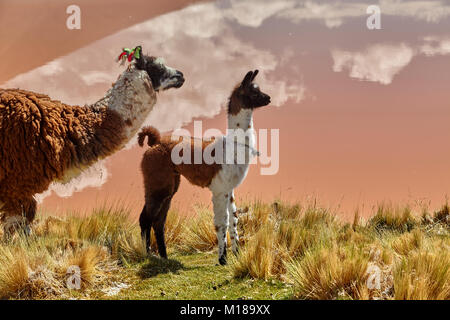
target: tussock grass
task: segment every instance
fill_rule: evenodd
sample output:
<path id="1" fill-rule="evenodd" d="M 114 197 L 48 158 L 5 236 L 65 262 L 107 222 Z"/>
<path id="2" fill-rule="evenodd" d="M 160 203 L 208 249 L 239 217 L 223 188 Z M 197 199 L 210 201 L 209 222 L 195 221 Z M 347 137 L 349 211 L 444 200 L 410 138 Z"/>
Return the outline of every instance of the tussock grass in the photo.
<path id="1" fill-rule="evenodd" d="M 232 264 L 234 276 L 238 278 L 243 278 L 248 276 L 252 278 L 268 280 L 274 273 L 274 267 L 276 263 L 276 249 L 274 245 L 275 241 L 275 231 L 273 225 L 267 225 L 258 230 L 254 236 L 248 244 L 242 248 L 237 260 Z"/>
<path id="2" fill-rule="evenodd" d="M 423 232 L 418 229 L 414 229 L 413 231 L 405 234 L 403 234 L 396 238 L 392 243 L 392 249 L 397 253 L 401 255 L 408 255 L 411 251 L 421 249 L 423 246 L 424 240 L 424 236 Z"/>
<path id="3" fill-rule="evenodd" d="M 434 222 L 438 222 L 447 224 L 448 226 L 450 223 L 450 208 L 447 202 L 439 211 L 435 212 L 434 217 Z"/>
<path id="4" fill-rule="evenodd" d="M 184 261 L 193 261 L 200 266 L 185 266 L 177 260 L 162 260 L 148 255 L 141 240 L 139 226 L 129 215 L 127 208 L 116 206 L 103 206 L 84 216 L 72 214 L 61 218 L 50 216 L 40 217 L 33 227 L 33 236 L 18 234 L 8 241 L 0 242 L 0 299 L 47 299 L 103 297 L 101 293 L 121 285 L 125 275 L 137 278 L 135 286 L 146 297 L 165 297 L 164 289 L 139 284 L 145 282 L 162 284 L 169 281 L 171 295 L 178 296 L 177 282 L 184 286 L 195 283 L 197 293 L 212 290 L 212 296 L 220 298 L 217 288 L 224 285 L 236 297 L 243 289 L 250 297 L 252 284 L 257 282 L 257 287 L 273 294 L 275 289 L 281 290 L 279 296 L 302 299 L 449 299 L 450 257 L 449 208 L 447 204 L 433 214 L 424 212 L 420 220 L 409 209 L 384 205 L 379 207 L 375 215 L 365 223 L 356 213 L 353 223 L 344 223 L 331 211 L 312 204 L 290 204 L 279 201 L 268 203 L 256 201 L 238 210 L 239 217 L 240 253 L 235 257 L 231 255 L 228 267 L 215 267 L 217 244 L 212 211 L 206 207 L 196 206 L 194 215 L 185 217 L 172 210 L 168 215 L 165 233 L 169 256 Z M 72 279 L 74 266 L 80 270 L 80 290 L 69 289 L 68 282 Z M 179 273 L 195 275 L 196 279 L 183 278 L 177 279 Z M 216 272 L 224 283 L 214 282 Z M 152 236 L 152 250 L 156 251 L 156 240 Z"/>
<path id="5" fill-rule="evenodd" d="M 340 247 L 334 245 L 330 247 L 324 247 L 320 246 L 306 252 L 303 259 L 293 262 L 288 265 L 289 278 L 295 287 L 294 292 L 295 298 L 302 299 L 369 299 L 369 290 L 366 284 L 368 276 L 367 270 L 369 261 L 369 257 L 358 249 L 354 247 Z"/>
<path id="6" fill-rule="evenodd" d="M 237 258 L 233 263 L 233 269 L 235 277 L 242 277 L 249 276 L 266 279 L 273 277 L 281 277 L 286 271 L 285 262 L 291 258 L 300 257 L 309 249 L 330 240 L 332 235 L 338 230 L 338 224 L 333 216 L 325 210 L 315 208 L 310 206 L 303 209 L 297 204 L 289 206 L 276 202 L 271 206 L 259 204 L 245 214 L 243 224 L 243 233 L 245 237 L 243 243 L 243 248 Z M 254 235 L 245 230 L 248 224 Z M 264 223 L 257 222 L 264 221 Z"/>
<path id="7" fill-rule="evenodd" d="M 412 230 L 414 226 L 418 223 L 417 219 L 413 216 L 409 207 L 401 208 L 386 204 L 383 204 L 378 207 L 377 213 L 369 220 L 369 226 L 373 228 L 378 231 L 395 231 L 404 232 Z"/>
<path id="8" fill-rule="evenodd" d="M 183 240 L 180 244 L 180 249 L 186 252 L 201 251 L 210 251 L 216 248 L 217 244 L 218 243 L 213 221 L 213 213 L 205 207 L 201 206 L 195 206 L 196 215 L 185 221 L 182 238 Z"/>
<path id="9" fill-rule="evenodd" d="M 410 255 L 403 257 L 399 263 L 394 267 L 394 298 L 403 300 L 407 299 L 422 300 L 450 300 L 450 255 L 447 247 L 443 249 L 438 249 L 433 252 L 415 252 Z"/>
<path id="10" fill-rule="evenodd" d="M 298 204 L 290 205 L 275 203 L 271 205 L 257 203 L 250 207 L 249 213 L 240 220 L 242 232 L 245 236 L 240 253 L 232 262 L 232 271 L 235 278 L 280 279 L 294 286 L 294 297 L 301 299 L 370 299 L 425 298 L 444 299 L 448 285 L 443 275 L 450 266 L 450 261 L 446 253 L 439 262 L 432 259 L 424 253 L 436 255 L 436 248 L 444 248 L 448 254 L 450 244 L 449 229 L 447 223 L 448 207 L 444 206 L 442 210 L 435 213 L 431 222 L 426 223 L 414 216 L 409 208 L 396 208 L 392 206 L 381 205 L 374 216 L 365 223 L 356 214 L 352 224 L 342 223 L 330 212 L 314 205 L 303 207 Z M 421 294 L 409 288 L 406 284 L 416 282 L 416 272 L 423 273 L 423 284 Z M 402 273 L 398 270 L 409 270 Z"/>
<path id="11" fill-rule="evenodd" d="M 137 243 L 130 240 L 136 238 L 135 226 L 129 220 L 125 208 L 103 207 L 93 211 L 91 215 L 83 217 L 72 215 L 63 218 L 59 218 L 50 216 L 42 218 L 35 223 L 33 235 L 28 237 L 18 232 L 10 241 L 0 243 L 0 298 L 41 299 L 68 298 L 71 287 L 67 286 L 67 281 L 72 274 L 69 270 L 78 270 L 80 274 L 80 289 L 84 290 L 98 287 L 107 284 L 110 278 L 114 278 L 114 271 L 118 269 L 119 260 L 124 256 L 137 255 L 139 251 Z"/>
<path id="12" fill-rule="evenodd" d="M 76 266 L 80 272 L 80 285 L 84 288 L 88 288 L 98 283 L 103 277 L 107 277 L 118 266 L 108 254 L 106 248 L 93 245 L 85 248 L 73 249 L 62 246 L 60 242 L 53 242 L 46 238 L 38 239 L 24 239 L 24 235 L 16 238 L 12 244 L 0 244 L 0 298 L 40 299 L 51 298 L 67 298 L 68 288 L 66 284 L 67 272 L 71 266 Z"/>

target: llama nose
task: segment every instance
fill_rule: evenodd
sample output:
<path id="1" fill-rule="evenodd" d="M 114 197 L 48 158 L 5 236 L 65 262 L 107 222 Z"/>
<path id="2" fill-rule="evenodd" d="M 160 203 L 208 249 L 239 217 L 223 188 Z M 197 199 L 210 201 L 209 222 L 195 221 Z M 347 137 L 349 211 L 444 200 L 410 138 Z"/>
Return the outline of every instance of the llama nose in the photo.
<path id="1" fill-rule="evenodd" d="M 185 81 L 183 73 L 177 70 L 173 76 L 173 78 L 175 78 L 177 83 L 176 83 L 175 87 L 178 88 L 179 88 L 183 85 Z"/>
<path id="2" fill-rule="evenodd" d="M 176 71 L 176 72 L 175 76 L 181 79 L 184 79 L 184 76 L 182 72 L 180 71 Z"/>

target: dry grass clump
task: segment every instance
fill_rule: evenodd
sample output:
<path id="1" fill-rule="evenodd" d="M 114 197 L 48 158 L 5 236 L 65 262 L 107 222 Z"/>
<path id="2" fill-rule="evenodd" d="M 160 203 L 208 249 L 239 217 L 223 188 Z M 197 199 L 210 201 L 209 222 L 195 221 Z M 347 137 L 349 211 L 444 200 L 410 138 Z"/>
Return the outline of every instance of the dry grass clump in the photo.
<path id="1" fill-rule="evenodd" d="M 54 275 L 49 275 L 47 269 L 40 267 L 33 271 L 30 267 L 33 263 L 33 258 L 27 256 L 23 249 L 19 248 L 15 248 L 15 250 L 10 250 L 4 246 L 0 246 L 0 299 L 5 299 L 13 297 L 18 298 L 46 297 L 47 292 L 56 294 L 61 292 L 59 286 L 54 285 Z"/>
<path id="2" fill-rule="evenodd" d="M 280 277 L 286 272 L 286 261 L 303 255 L 308 249 L 328 242 L 339 229 L 339 225 L 333 216 L 326 211 L 312 207 L 302 208 L 297 204 L 289 206 L 276 204 L 270 206 L 259 205 L 250 210 L 242 224 L 245 237 L 241 251 L 232 265 L 233 272 L 236 277 L 243 277 L 247 276 L 265 279 L 273 276 Z M 249 223 L 250 227 L 255 233 L 252 235 L 248 232 L 246 223 Z M 258 219 L 266 223 L 257 223 Z"/>
<path id="3" fill-rule="evenodd" d="M 432 252 L 414 252 L 407 256 L 404 256 L 394 268 L 394 298 L 402 300 L 408 299 L 421 300 L 450 300 L 450 254 L 447 248 L 436 250 Z"/>
<path id="4" fill-rule="evenodd" d="M 288 277 L 294 286 L 294 292 L 295 298 L 302 299 L 369 299 L 369 290 L 367 285 L 369 257 L 362 253 L 361 249 L 354 247 L 340 247 L 334 245 L 330 247 L 324 247 L 320 246 L 306 252 L 302 260 L 292 262 L 288 266 Z"/>
<path id="5" fill-rule="evenodd" d="M 0 298 L 40 299 L 49 298 L 55 299 L 68 297 L 70 287 L 66 281 L 75 272 L 80 272 L 80 292 L 107 284 L 118 267 L 117 260 L 128 255 L 135 255 L 139 252 L 137 242 L 133 242 L 130 246 L 131 239 L 136 239 L 136 227 L 129 221 L 125 209 L 104 207 L 93 211 L 91 215 L 84 217 L 72 215 L 65 218 L 45 217 L 38 220 L 33 228 L 34 234 L 28 237 L 18 232 L 11 240 L 0 243 Z"/>
<path id="6" fill-rule="evenodd" d="M 377 213 L 369 220 L 368 225 L 378 231 L 393 231 L 404 232 L 412 230 L 418 223 L 418 222 L 412 214 L 410 208 L 406 207 L 404 208 L 394 207 L 390 205 L 383 204 L 378 207 Z"/>
<path id="7" fill-rule="evenodd" d="M 434 213 L 433 222 L 436 223 L 440 223 L 445 224 L 448 226 L 450 226 L 450 208 L 447 202 L 442 208 Z"/>
<path id="8" fill-rule="evenodd" d="M 274 273 L 274 267 L 277 254 L 275 244 L 276 234 L 273 225 L 267 225 L 259 229 L 249 243 L 241 249 L 237 259 L 233 263 L 232 265 L 234 276 L 238 278 L 249 277 L 260 279 L 269 279 Z"/>
<path id="9" fill-rule="evenodd" d="M 74 265 L 80 272 L 80 281 L 81 289 L 89 288 L 99 283 L 101 279 L 111 274 L 111 272 L 118 266 L 103 247 L 93 246 L 73 250 L 65 248 L 58 242 L 51 242 L 44 238 L 34 238 L 26 239 L 23 235 L 14 239 L 13 243 L 0 244 L 0 298 L 39 299 L 49 298 L 54 299 L 67 297 L 69 289 L 65 281 L 67 270 Z"/>
<path id="10" fill-rule="evenodd" d="M 183 241 L 180 245 L 180 249 L 187 252 L 198 251 L 210 251 L 216 248 L 217 244 L 217 236 L 214 228 L 213 215 L 212 211 L 206 207 L 200 206 L 196 206 L 195 211 L 195 215 L 186 221 L 185 222 L 185 227 L 183 235 Z"/>
<path id="11" fill-rule="evenodd" d="M 60 265 L 59 271 L 61 275 L 65 276 L 66 282 L 73 272 L 71 266 L 75 266 L 79 268 L 81 280 L 81 288 L 91 287 L 99 283 L 101 283 L 104 278 L 108 276 L 109 271 L 114 270 L 116 264 L 111 260 L 106 247 L 91 246 L 86 248 L 76 251 Z"/>
<path id="12" fill-rule="evenodd" d="M 443 298 L 448 291 L 448 279 L 450 238 L 448 225 L 441 222 L 449 218 L 446 207 L 434 214 L 432 225 L 425 225 L 413 216 L 409 208 L 401 208 L 393 209 L 384 205 L 379 208 L 376 215 L 366 223 L 361 223 L 357 217 L 352 225 L 340 223 L 335 217 L 326 210 L 311 206 L 304 208 L 298 205 L 289 206 L 276 203 L 271 206 L 257 203 L 240 220 L 240 227 L 245 237 L 239 254 L 232 262 L 231 270 L 236 278 L 248 277 L 260 279 L 276 278 L 293 283 L 295 290 L 295 297 L 302 299 L 354 299 Z M 436 249 L 441 248 L 446 252 L 439 261 Z M 377 279 L 376 286 L 370 286 L 367 281 L 372 272 L 371 280 Z M 415 289 L 407 286 L 414 284 L 418 280 L 421 284 Z"/>
<path id="13" fill-rule="evenodd" d="M 413 231 L 401 235 L 394 240 L 391 245 L 395 252 L 401 255 L 406 255 L 410 252 L 414 250 L 421 249 L 423 246 L 424 240 L 424 236 L 423 232 L 419 229 L 414 229 Z"/>
<path id="14" fill-rule="evenodd" d="M 139 226 L 130 219 L 127 207 L 105 205 L 84 216 L 73 214 L 63 218 L 49 216 L 38 219 L 33 227 L 34 236 L 28 237 L 22 234 L 16 234 L 12 240 L 8 242 L 0 243 L 0 298 L 40 299 L 49 298 L 67 298 L 70 294 L 68 282 L 74 280 L 73 273 L 79 271 L 81 279 L 78 294 L 88 294 L 92 290 L 101 288 L 111 282 L 119 265 L 142 261 L 149 258 L 144 244 L 141 239 Z M 185 218 L 180 216 L 175 212 L 170 212 L 166 224 L 166 242 L 169 248 L 178 246 L 184 243 L 185 233 Z M 156 244 L 153 236 L 152 247 L 156 252 Z"/>

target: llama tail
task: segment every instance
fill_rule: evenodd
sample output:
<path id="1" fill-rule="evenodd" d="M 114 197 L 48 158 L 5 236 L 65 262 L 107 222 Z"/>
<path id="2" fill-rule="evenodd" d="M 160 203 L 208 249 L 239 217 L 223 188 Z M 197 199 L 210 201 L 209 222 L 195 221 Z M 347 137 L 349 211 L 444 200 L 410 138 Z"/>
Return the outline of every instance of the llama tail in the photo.
<path id="1" fill-rule="evenodd" d="M 138 137 L 138 143 L 142 148 L 146 137 L 148 137 L 148 141 L 147 142 L 148 146 L 151 146 L 156 145 L 160 143 L 161 137 L 160 132 L 155 128 L 151 126 L 147 126 L 149 127 L 145 127 L 139 132 Z"/>

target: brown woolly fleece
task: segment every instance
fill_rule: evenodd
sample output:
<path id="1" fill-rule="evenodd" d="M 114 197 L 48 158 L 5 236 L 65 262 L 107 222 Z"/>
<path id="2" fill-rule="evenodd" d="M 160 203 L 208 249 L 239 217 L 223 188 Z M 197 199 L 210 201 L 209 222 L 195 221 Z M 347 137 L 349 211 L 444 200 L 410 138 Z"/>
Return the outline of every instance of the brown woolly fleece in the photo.
<path id="1" fill-rule="evenodd" d="M 203 163 L 199 164 L 194 164 L 194 155 L 197 148 L 201 148 L 203 155 L 203 150 L 215 140 L 213 139 L 209 141 L 192 138 L 181 137 L 177 140 L 173 140 L 168 136 L 161 137 L 159 131 L 153 127 L 144 127 L 139 134 L 138 139 L 139 146 L 144 146 L 145 137 L 148 137 L 148 145 L 151 147 L 145 152 L 141 163 L 141 167 L 144 178 L 144 183 L 146 190 L 146 195 L 158 190 L 166 188 L 170 190 L 179 178 L 179 175 L 183 175 L 188 181 L 194 185 L 202 187 L 208 187 L 214 177 L 221 168 L 221 165 L 216 163 L 210 164 Z M 186 143 L 188 143 L 191 150 L 191 164 L 182 163 L 180 164 L 174 164 L 171 159 L 171 153 L 176 144 L 181 146 Z M 180 158 L 184 155 L 181 149 Z"/>
<path id="2" fill-rule="evenodd" d="M 116 151 L 117 142 L 124 139 L 124 122 L 117 112 L 107 109 L 106 106 L 90 107 L 70 106 L 51 99 L 45 95 L 18 89 L 0 89 L 0 200 L 5 205 L 1 209 L 4 214 L 3 219 L 7 216 L 24 214 L 29 222 L 34 218 L 36 203 L 32 195 L 46 191 L 52 181 L 63 179 L 68 170 L 74 166 L 83 167 L 109 155 Z"/>

